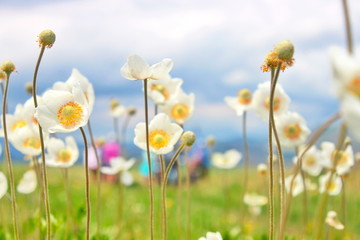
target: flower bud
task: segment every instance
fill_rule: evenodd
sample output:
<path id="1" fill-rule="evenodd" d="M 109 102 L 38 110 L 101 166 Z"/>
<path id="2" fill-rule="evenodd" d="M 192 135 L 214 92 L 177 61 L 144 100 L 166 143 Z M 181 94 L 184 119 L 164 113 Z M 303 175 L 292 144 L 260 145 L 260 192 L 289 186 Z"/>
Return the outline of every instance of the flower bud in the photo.
<path id="1" fill-rule="evenodd" d="M 275 46 L 274 51 L 277 55 L 279 59 L 286 61 L 291 61 L 293 57 L 294 53 L 294 46 L 291 41 L 287 40 L 285 40 L 279 43 Z"/>
<path id="2" fill-rule="evenodd" d="M 56 39 L 56 37 L 55 33 L 51 30 L 44 30 L 39 34 L 39 38 L 38 41 L 40 45 L 41 46 L 45 46 L 49 48 L 51 48 Z"/>
<path id="3" fill-rule="evenodd" d="M 250 90 L 245 88 L 245 89 L 240 90 L 238 93 L 238 99 L 239 103 L 246 105 L 250 103 L 251 103 L 252 98 L 252 94 Z"/>
<path id="4" fill-rule="evenodd" d="M 0 81 L 5 79 L 6 77 L 6 73 L 2 70 L 0 70 Z"/>
<path id="5" fill-rule="evenodd" d="M 4 62 L 3 63 L 1 67 L 1 71 L 2 70 L 8 75 L 10 75 L 14 70 L 15 72 L 15 65 L 10 61 L 8 60 Z"/>
<path id="6" fill-rule="evenodd" d="M 33 86 L 32 82 L 27 82 L 24 86 L 26 92 L 30 95 L 32 95 L 33 90 Z"/>
<path id="7" fill-rule="evenodd" d="M 110 109 L 113 110 L 120 105 L 119 101 L 115 98 L 114 98 L 110 100 Z"/>
<path id="8" fill-rule="evenodd" d="M 191 131 L 187 131 L 182 135 L 181 140 L 182 144 L 184 144 L 186 146 L 191 147 L 194 143 L 196 141 L 196 137 L 194 133 Z"/>
<path id="9" fill-rule="evenodd" d="M 136 114 L 136 108 L 134 106 L 130 106 L 128 109 L 128 115 L 132 116 Z"/>

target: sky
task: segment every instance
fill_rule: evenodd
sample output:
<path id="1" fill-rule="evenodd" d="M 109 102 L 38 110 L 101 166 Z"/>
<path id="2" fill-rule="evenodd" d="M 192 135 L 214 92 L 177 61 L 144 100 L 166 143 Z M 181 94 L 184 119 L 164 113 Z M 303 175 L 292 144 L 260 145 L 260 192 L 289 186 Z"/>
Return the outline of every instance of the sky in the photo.
<path id="1" fill-rule="evenodd" d="M 329 55 L 329 47 L 334 46 L 346 47 L 345 27 L 340 0 L 304 0 L 300 1 L 278 0 L 125 0 L 82 0 L 68 1 L 0 0 L 0 7 L 0 61 L 11 60 L 15 63 L 18 72 L 12 75 L 9 90 L 9 112 L 14 111 L 16 104 L 24 102 L 28 97 L 23 89 L 24 84 L 31 81 L 39 50 L 36 40 L 39 33 L 45 29 L 54 30 L 57 38 L 53 47 L 45 52 L 38 76 L 38 93 L 42 93 L 57 81 L 66 81 L 75 67 L 93 83 L 96 96 L 96 101 L 91 121 L 96 136 L 111 136 L 113 128 L 108 108 L 110 98 L 117 97 L 124 106 L 137 106 L 138 112 L 130 124 L 129 139 L 133 137 L 133 128 L 139 122 L 144 121 L 143 95 L 141 82 L 125 80 L 120 74 L 120 69 L 130 54 L 138 54 L 151 64 L 157 63 L 164 58 L 172 58 L 175 65 L 170 75 L 184 79 L 183 89 L 196 95 L 195 111 L 192 118 L 185 125 L 186 130 L 196 131 L 201 140 L 212 134 L 221 142 L 240 139 L 242 120 L 224 102 L 224 96 L 235 96 L 238 90 L 246 87 L 254 91 L 259 83 L 269 80 L 269 74 L 261 72 L 259 68 L 266 54 L 281 40 L 291 40 L 295 46 L 295 65 L 280 75 L 279 82 L 292 100 L 289 110 L 299 112 L 306 120 L 309 128 L 313 130 L 338 110 L 339 105 L 331 87 L 332 78 Z M 266 148 L 267 124 L 251 111 L 248 115 L 248 137 Z M 349 6 L 356 52 L 359 53 L 360 37 L 360 4 L 356 4 L 358 0 L 349 0 Z"/>

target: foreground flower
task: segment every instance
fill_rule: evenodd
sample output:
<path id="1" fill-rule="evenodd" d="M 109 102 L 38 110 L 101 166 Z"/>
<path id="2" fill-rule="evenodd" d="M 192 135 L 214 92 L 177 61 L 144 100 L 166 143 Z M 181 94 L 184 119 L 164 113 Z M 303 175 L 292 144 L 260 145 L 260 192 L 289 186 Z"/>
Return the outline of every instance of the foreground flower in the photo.
<path id="1" fill-rule="evenodd" d="M 170 152 L 174 149 L 174 146 L 179 139 L 183 131 L 183 129 L 178 125 L 174 123 L 171 123 L 170 119 L 165 113 L 160 113 L 155 116 L 149 125 L 149 137 L 150 151 L 156 154 L 166 154 Z M 135 128 L 135 133 L 134 144 L 140 148 L 146 151 L 146 127 L 145 123 L 138 123 Z"/>
<path id="2" fill-rule="evenodd" d="M 292 196 L 294 197 L 298 195 L 304 191 L 304 185 L 303 180 L 300 174 L 298 174 L 295 178 L 293 182 L 292 181 L 292 180 L 294 176 L 292 175 L 286 177 L 285 182 L 285 187 L 287 192 L 290 192 L 291 184 L 292 182 Z"/>
<path id="3" fill-rule="evenodd" d="M 238 96 L 236 97 L 225 97 L 225 101 L 231 108 L 235 110 L 236 114 L 239 116 L 243 115 L 244 111 L 246 111 L 252 108 L 252 94 L 250 90 L 246 89 L 243 89 L 238 92 Z"/>
<path id="4" fill-rule="evenodd" d="M 269 53 L 267 55 L 265 58 L 264 63 L 260 68 L 263 72 L 267 72 L 271 70 L 274 70 L 281 65 L 281 70 L 283 71 L 287 68 L 292 66 L 294 61 L 293 54 L 294 56 L 294 47 L 290 40 L 284 40 L 276 45 L 274 49 Z"/>
<path id="5" fill-rule="evenodd" d="M 65 133 L 72 132 L 83 126 L 87 124 L 90 112 L 89 113 L 88 102 L 82 90 L 78 87 L 73 87 L 71 92 L 65 91 L 53 90 L 49 90 L 44 93 L 43 98 L 43 103 L 39 105 L 36 109 L 35 117 L 36 117 L 43 130 L 52 133 L 56 132 L 60 132 Z"/>
<path id="6" fill-rule="evenodd" d="M 256 194 L 257 193 L 251 193 L 249 194 L 245 194 L 244 199 L 244 203 L 250 207 L 250 211 L 253 215 L 257 216 L 260 215 L 261 211 L 261 206 L 263 206 L 267 204 L 268 202 L 268 198 L 264 196 Z"/>
<path id="7" fill-rule="evenodd" d="M 148 96 L 153 100 L 155 104 L 163 104 L 174 96 L 175 94 L 180 88 L 183 82 L 182 79 L 176 78 L 170 78 L 168 79 L 150 80 L 148 83 Z"/>
<path id="8" fill-rule="evenodd" d="M 29 194 L 35 191 L 35 190 L 37 186 L 37 178 L 35 170 L 30 170 L 26 171 L 20 180 L 19 184 L 17 186 L 17 191 L 20 193 L 25 194 Z"/>
<path id="9" fill-rule="evenodd" d="M 206 237 L 202 237 L 198 239 L 201 240 L 222 240 L 222 237 L 220 233 L 218 232 L 215 233 L 211 232 L 207 232 Z"/>
<path id="10" fill-rule="evenodd" d="M 173 120 L 177 123 L 180 124 L 184 124 L 191 116 L 194 110 L 195 95 L 193 93 L 187 94 L 180 89 L 176 92 L 178 93 L 164 105 L 161 106 L 162 111 L 168 115 Z"/>
<path id="11" fill-rule="evenodd" d="M 324 167 L 330 168 L 330 169 L 335 167 L 336 169 L 337 174 L 342 175 L 349 172 L 350 168 L 354 165 L 354 155 L 353 150 L 351 145 L 348 145 L 344 151 L 339 150 L 335 150 L 335 144 L 331 142 L 323 142 L 321 145 L 323 157 L 323 162 Z"/>
<path id="12" fill-rule="evenodd" d="M 253 96 L 253 106 L 258 115 L 266 121 L 268 121 L 269 116 L 270 102 L 270 83 L 269 81 L 258 85 L 258 87 Z M 274 112 L 274 116 L 278 117 L 279 116 L 287 111 L 289 103 L 290 103 L 290 99 L 283 89 L 280 84 L 277 84 L 274 95 L 274 103 L 273 108 Z"/>
<path id="13" fill-rule="evenodd" d="M 314 146 L 313 146 L 309 148 L 309 149 L 304 155 L 302 159 L 302 168 L 304 171 L 312 176 L 318 176 L 321 172 L 323 168 L 323 158 L 321 152 Z M 294 163 L 297 163 L 298 159 L 298 157 L 294 157 L 293 159 Z M 301 155 L 302 151 L 300 147 L 299 155 Z"/>
<path id="14" fill-rule="evenodd" d="M 342 186 L 342 182 L 340 177 L 335 174 L 333 174 L 330 183 L 329 182 L 331 174 L 331 172 L 328 172 L 328 173 L 324 175 L 319 178 L 320 190 L 319 188 L 320 193 L 321 193 L 325 192 L 328 187 L 328 191 L 327 191 L 329 195 L 337 195 L 341 192 Z"/>
<path id="15" fill-rule="evenodd" d="M 120 72 L 123 77 L 130 80 L 140 80 L 151 79 L 156 80 L 169 78 L 169 73 L 173 66 L 173 61 L 167 58 L 158 63 L 151 66 L 143 60 L 140 56 L 136 55 L 130 55 L 127 60 L 127 61 L 121 69 Z"/>
<path id="16" fill-rule="evenodd" d="M 226 169 L 230 169 L 235 167 L 241 159 L 242 158 L 242 154 L 238 151 L 234 149 L 232 149 L 227 151 L 223 154 L 218 152 L 212 154 L 211 161 L 214 166 L 219 168 Z"/>
<path id="17" fill-rule="evenodd" d="M 6 177 L 1 171 L 0 173 L 0 199 L 7 193 L 8 185 Z"/>
<path id="18" fill-rule="evenodd" d="M 278 117 L 276 123 L 281 144 L 282 144 L 287 147 L 294 147 L 299 146 L 299 145 L 304 143 L 306 139 L 309 135 L 311 131 L 307 128 L 305 120 L 298 114 L 294 112 L 286 112 L 288 113 L 282 115 Z"/>
<path id="19" fill-rule="evenodd" d="M 122 157 L 115 157 L 117 158 L 112 158 L 110 161 L 110 166 L 101 167 L 101 172 L 105 174 L 117 174 L 120 172 L 125 172 L 129 170 L 135 163 L 136 162 L 135 158 L 132 158 L 128 160 Z"/>
<path id="20" fill-rule="evenodd" d="M 50 138 L 47 150 L 46 161 L 46 165 L 53 167 L 67 168 L 72 166 L 77 161 L 79 156 L 79 152 L 78 147 L 75 140 L 73 136 L 68 136 L 65 138 L 65 142 L 60 139 L 54 138 Z"/>
<path id="21" fill-rule="evenodd" d="M 326 218 L 325 222 L 330 226 L 333 227 L 338 230 L 342 230 L 344 229 L 344 225 L 339 221 L 337 217 L 337 213 L 334 211 L 329 211 Z"/>

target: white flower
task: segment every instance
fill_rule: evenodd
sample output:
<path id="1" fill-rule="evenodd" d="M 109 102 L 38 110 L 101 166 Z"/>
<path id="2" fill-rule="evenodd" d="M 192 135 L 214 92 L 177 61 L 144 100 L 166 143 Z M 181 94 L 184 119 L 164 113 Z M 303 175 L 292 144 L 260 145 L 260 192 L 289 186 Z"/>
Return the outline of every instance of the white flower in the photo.
<path id="1" fill-rule="evenodd" d="M 238 92 L 238 96 L 236 97 L 225 97 L 224 99 L 227 104 L 233 109 L 234 109 L 237 115 L 239 116 L 243 115 L 244 112 L 252 108 L 253 107 L 252 102 L 252 94 L 250 90 L 247 89 L 243 89 Z"/>
<path id="2" fill-rule="evenodd" d="M 183 129 L 179 125 L 170 122 L 170 118 L 164 113 L 160 113 L 155 116 L 149 125 L 149 141 L 150 151 L 156 154 L 166 154 L 172 151 L 176 143 L 179 139 L 183 131 Z M 146 151 L 146 127 L 145 123 L 138 123 L 135 128 L 135 133 L 134 144 L 140 148 Z"/>
<path id="3" fill-rule="evenodd" d="M 43 130 L 52 133 L 56 132 L 60 132 L 65 133 L 72 132 L 83 126 L 87 124 L 90 112 L 89 111 L 88 101 L 87 101 L 83 91 L 78 87 L 73 87 L 71 92 L 67 91 L 51 90 L 46 91 L 43 96 L 43 104 L 39 104 L 39 105 L 36 109 L 35 117 L 36 117 Z"/>
<path id="4" fill-rule="evenodd" d="M 122 157 L 116 157 L 110 159 L 110 167 L 104 166 L 105 167 L 101 167 L 101 172 L 105 174 L 117 174 L 120 172 L 125 172 L 129 170 L 135 163 L 136 162 L 135 158 L 132 158 L 128 160 Z"/>
<path id="5" fill-rule="evenodd" d="M 7 193 L 8 185 L 6 177 L 1 171 L 0 173 L 0 199 Z"/>
<path id="6" fill-rule="evenodd" d="M 314 146 L 313 146 L 309 148 L 309 149 L 304 155 L 302 159 L 302 169 L 306 172 L 312 176 L 318 176 L 321 172 L 323 168 L 322 164 L 323 160 L 321 152 Z M 298 157 L 294 157 L 293 160 L 294 163 L 297 163 Z M 300 147 L 299 156 L 302 154 L 302 151 Z"/>
<path id="7" fill-rule="evenodd" d="M 206 237 L 202 237 L 198 239 L 201 240 L 222 240 L 222 237 L 220 233 L 218 232 L 215 233 L 211 232 L 207 232 Z"/>
<path id="8" fill-rule="evenodd" d="M 36 172 L 33 170 L 29 170 L 27 171 L 26 171 L 20 180 L 19 184 L 17 186 L 17 191 L 20 193 L 25 194 L 29 194 L 35 191 L 35 190 L 37 186 L 37 179 Z"/>
<path id="9" fill-rule="evenodd" d="M 156 64 L 155 64 L 150 67 L 140 56 L 136 55 L 130 55 L 127 60 L 127 61 L 123 66 L 120 71 L 121 75 L 125 78 L 131 80 L 140 80 L 151 79 L 156 80 L 169 78 L 169 73 L 173 66 L 173 61 L 167 58 Z"/>
<path id="10" fill-rule="evenodd" d="M 162 111 L 168 115 L 173 120 L 177 123 L 179 124 L 183 124 L 191 117 L 194 110 L 194 106 L 195 96 L 193 93 L 188 94 L 184 93 L 181 89 L 179 89 L 174 97 L 161 106 Z"/>
<path id="11" fill-rule="evenodd" d="M 261 176 L 265 176 L 267 172 L 267 165 L 263 163 L 259 164 L 257 166 L 257 173 Z"/>
<path id="12" fill-rule="evenodd" d="M 342 230 L 344 229 L 344 225 L 339 221 L 337 217 L 337 213 L 334 211 L 329 211 L 326 218 L 325 222 L 330 226 L 333 227 L 338 230 Z"/>
<path id="13" fill-rule="evenodd" d="M 78 147 L 75 140 L 73 136 L 68 136 L 65 138 L 65 142 L 60 139 L 54 138 L 50 138 L 48 145 L 46 158 L 46 165 L 53 167 L 67 168 L 73 166 L 76 161 L 77 161 L 79 156 L 79 152 Z"/>
<path id="14" fill-rule="evenodd" d="M 256 194 L 257 193 L 249 193 L 251 194 L 246 193 L 244 197 L 244 203 L 250 207 L 250 211 L 252 215 L 257 216 L 261 214 L 261 206 L 266 205 L 268 202 L 268 198 L 264 196 Z"/>
<path id="15" fill-rule="evenodd" d="M 110 104 L 110 115 L 115 118 L 119 117 L 125 113 L 126 113 L 126 108 L 122 105 L 120 103 L 116 98 L 112 98 L 114 99 L 111 99 Z"/>
<path id="16" fill-rule="evenodd" d="M 211 161 L 214 166 L 219 168 L 226 169 L 230 169 L 235 167 L 241 159 L 242 158 L 242 154 L 238 151 L 234 149 L 230 149 L 223 154 L 218 152 L 212 154 Z"/>
<path id="17" fill-rule="evenodd" d="M 304 185 L 303 180 L 300 174 L 298 174 L 295 178 L 292 185 L 292 196 L 294 197 L 298 195 L 304 191 Z M 285 178 L 285 188 L 287 192 L 290 192 L 291 183 L 294 176 L 295 175 L 291 175 Z"/>
<path id="18" fill-rule="evenodd" d="M 253 99 L 253 106 L 258 115 L 266 121 L 268 121 L 269 117 L 270 99 L 270 83 L 269 81 L 258 85 L 258 89 L 254 92 Z M 283 89 L 281 85 L 277 84 L 274 95 L 274 106 L 273 108 L 274 112 L 274 116 L 279 116 L 287 111 L 289 103 L 290 103 L 290 99 Z"/>
<path id="19" fill-rule="evenodd" d="M 335 146 L 334 143 L 328 142 L 323 142 L 321 145 L 323 157 L 323 159 L 322 164 L 323 162 L 324 167 L 331 168 L 335 167 L 334 165 L 336 160 L 336 168 L 337 174 L 342 175 L 349 172 L 350 168 L 354 165 L 354 154 L 351 145 L 348 145 L 346 149 L 342 151 L 335 150 Z"/>
<path id="20" fill-rule="evenodd" d="M 324 193 L 328 186 L 328 194 L 331 195 L 337 195 L 341 192 L 342 186 L 342 182 L 340 177 L 335 174 L 333 174 L 330 184 L 329 186 L 329 184 L 331 172 L 326 173 L 328 174 L 322 175 L 319 179 L 320 190 L 319 188 L 320 193 Z"/>
<path id="21" fill-rule="evenodd" d="M 358 139 L 356 140 L 360 140 L 360 127 L 359 123 L 360 119 L 360 102 L 359 98 L 352 95 L 347 95 L 342 99 L 341 104 L 340 113 L 345 123 L 349 129 L 350 134 L 352 134 Z"/>
<path id="22" fill-rule="evenodd" d="M 126 171 L 122 173 L 121 176 L 120 181 L 121 181 L 123 185 L 128 186 L 132 185 L 134 181 L 133 175 L 130 172 Z"/>
<path id="23" fill-rule="evenodd" d="M 180 88 L 183 82 L 182 79 L 178 78 L 171 78 L 167 79 L 151 80 L 148 83 L 148 94 L 149 98 L 153 100 L 155 104 L 163 104 L 174 96 L 175 94 Z"/>

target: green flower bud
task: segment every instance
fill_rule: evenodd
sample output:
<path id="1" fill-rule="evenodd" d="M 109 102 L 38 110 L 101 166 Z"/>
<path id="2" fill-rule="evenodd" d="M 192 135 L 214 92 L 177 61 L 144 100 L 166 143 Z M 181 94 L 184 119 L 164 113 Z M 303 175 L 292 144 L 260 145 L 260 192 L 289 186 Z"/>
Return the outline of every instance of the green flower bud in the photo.
<path id="1" fill-rule="evenodd" d="M 287 40 L 285 40 L 279 43 L 275 46 L 274 51 L 277 55 L 279 59 L 286 61 L 291 61 L 293 57 L 294 53 L 294 46 L 291 41 Z"/>
<path id="2" fill-rule="evenodd" d="M 8 76 L 9 75 L 14 71 L 15 71 L 15 65 L 10 61 L 8 60 L 4 62 L 3 63 L 1 67 L 1 70 L 5 72 Z"/>
<path id="3" fill-rule="evenodd" d="M 128 115 L 132 116 L 136 114 L 136 108 L 132 106 L 131 105 L 128 109 Z"/>
<path id="4" fill-rule="evenodd" d="M 193 145 L 196 140 L 196 135 L 191 131 L 186 131 L 181 137 L 181 142 L 186 146 L 191 147 Z"/>
<path id="5" fill-rule="evenodd" d="M 32 82 L 27 82 L 24 86 L 25 90 L 28 94 L 32 95 L 33 87 L 33 86 Z"/>
<path id="6" fill-rule="evenodd" d="M 40 33 L 38 43 L 39 41 L 40 46 L 45 46 L 49 48 L 51 48 L 56 39 L 56 37 L 55 33 L 51 30 L 45 30 Z"/>

